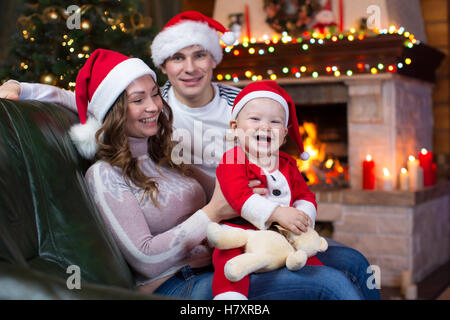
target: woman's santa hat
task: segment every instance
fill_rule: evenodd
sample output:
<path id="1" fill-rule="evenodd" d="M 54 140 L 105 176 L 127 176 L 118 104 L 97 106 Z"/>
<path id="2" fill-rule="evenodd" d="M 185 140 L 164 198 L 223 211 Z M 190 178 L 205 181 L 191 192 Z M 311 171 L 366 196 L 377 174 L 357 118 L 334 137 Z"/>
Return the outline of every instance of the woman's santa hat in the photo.
<path id="1" fill-rule="evenodd" d="M 151 46 L 152 58 L 155 66 L 160 67 L 166 59 L 172 56 L 180 50 L 193 45 L 199 45 L 211 53 L 216 63 L 220 63 L 223 56 L 223 52 L 217 32 L 223 33 L 221 40 L 226 44 L 231 46 L 236 40 L 234 34 L 217 21 L 204 15 L 199 12 L 193 11 L 186 11 L 175 16 L 165 25 L 163 29 L 154 39 Z"/>
<path id="2" fill-rule="evenodd" d="M 155 72 L 144 62 L 140 59 L 136 58 L 131 58 L 113 51 L 102 49 L 96 49 L 89 57 L 77 75 L 75 91 L 76 102 L 80 123 L 72 126 L 69 132 L 71 138 L 80 154 L 87 159 L 93 159 L 98 147 L 95 138 L 95 134 L 101 127 L 105 116 L 121 93 L 125 90 L 132 81 L 144 75 L 150 75 L 156 83 L 157 80 Z"/>
<path id="3" fill-rule="evenodd" d="M 275 81 L 260 81 L 258 82 L 253 82 L 246 86 L 235 98 L 232 113 L 232 119 L 236 119 L 239 113 L 246 104 L 250 101 L 257 98 L 269 98 L 280 103 L 284 109 L 286 114 L 285 126 L 288 127 L 288 134 L 297 146 L 300 152 L 302 160 L 306 160 L 309 158 L 309 154 L 304 149 L 302 139 L 299 130 L 299 128 L 295 105 L 292 99 L 287 92 L 280 87 Z"/>

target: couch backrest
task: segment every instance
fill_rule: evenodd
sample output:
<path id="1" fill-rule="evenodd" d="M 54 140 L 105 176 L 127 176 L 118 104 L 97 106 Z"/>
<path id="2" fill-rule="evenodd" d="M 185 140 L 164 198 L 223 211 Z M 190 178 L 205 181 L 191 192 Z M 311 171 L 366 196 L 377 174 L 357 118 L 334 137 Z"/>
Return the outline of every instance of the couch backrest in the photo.
<path id="1" fill-rule="evenodd" d="M 82 282 L 93 283 L 131 288 L 134 284 L 131 272 L 103 221 L 88 191 L 84 178 L 84 173 L 89 164 L 81 159 L 66 132 L 74 122 L 79 120 L 74 113 L 56 105 L 32 101 L 17 102 L 0 99 L 0 260 L 15 264 L 26 266 L 63 277 L 70 277 L 66 272 L 70 264 L 80 267 Z"/>

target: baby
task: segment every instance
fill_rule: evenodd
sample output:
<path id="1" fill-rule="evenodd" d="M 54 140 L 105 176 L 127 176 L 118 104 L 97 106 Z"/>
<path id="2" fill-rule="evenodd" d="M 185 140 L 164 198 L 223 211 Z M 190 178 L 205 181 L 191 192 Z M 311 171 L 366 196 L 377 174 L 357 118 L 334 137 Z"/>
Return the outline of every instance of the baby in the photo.
<path id="1" fill-rule="evenodd" d="M 232 111 L 231 129 L 237 142 L 236 146 L 225 153 L 217 169 L 216 174 L 223 194 L 230 205 L 241 217 L 222 223 L 230 227 L 249 229 L 267 229 L 274 222 L 295 233 L 306 232 L 308 227 L 314 227 L 317 206 L 314 194 L 310 191 L 297 167 L 296 160 L 278 149 L 284 143 L 287 134 L 296 144 L 304 161 L 309 157 L 303 150 L 303 144 L 300 136 L 295 106 L 290 96 L 274 81 L 263 81 L 250 83 L 236 97 Z M 230 282 L 224 275 L 225 262 L 244 252 L 244 248 L 237 249 L 223 250 L 215 249 L 213 255 L 213 263 L 215 270 L 213 281 L 213 291 L 214 299 L 247 299 L 249 287 L 249 276 L 237 282 Z M 261 182 L 260 186 L 270 191 L 264 196 L 253 193 L 248 181 L 257 179 Z M 311 256 L 306 265 L 322 265 L 317 258 Z"/>

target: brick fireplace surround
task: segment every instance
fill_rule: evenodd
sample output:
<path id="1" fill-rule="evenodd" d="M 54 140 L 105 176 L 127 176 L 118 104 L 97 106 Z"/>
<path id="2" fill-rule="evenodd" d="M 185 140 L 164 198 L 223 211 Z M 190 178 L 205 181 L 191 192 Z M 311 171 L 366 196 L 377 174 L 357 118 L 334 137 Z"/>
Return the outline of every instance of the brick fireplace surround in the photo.
<path id="1" fill-rule="evenodd" d="M 279 83 L 287 90 L 297 105 L 307 105 L 347 103 L 347 115 L 349 174 L 350 188 L 333 190 L 311 187 L 318 200 L 318 212 L 317 221 L 329 222 L 333 224 L 333 239 L 358 250 L 366 256 L 371 264 L 381 267 L 381 286 L 400 286 L 401 271 L 411 270 L 416 284 L 450 259 L 450 182 L 440 182 L 435 186 L 413 191 L 372 191 L 362 190 L 362 162 L 367 154 L 372 154 L 376 164 L 376 176 L 381 177 L 382 167 L 387 167 L 393 176 L 397 177 L 401 167 L 405 167 L 408 155 L 417 153 L 422 147 L 432 150 L 432 128 L 433 124 L 432 103 L 432 87 L 431 83 L 396 74 L 387 73 L 376 75 L 356 75 L 344 81 L 333 77 L 322 77 L 318 79 L 279 79 Z M 377 187 L 382 183 L 377 180 Z"/>

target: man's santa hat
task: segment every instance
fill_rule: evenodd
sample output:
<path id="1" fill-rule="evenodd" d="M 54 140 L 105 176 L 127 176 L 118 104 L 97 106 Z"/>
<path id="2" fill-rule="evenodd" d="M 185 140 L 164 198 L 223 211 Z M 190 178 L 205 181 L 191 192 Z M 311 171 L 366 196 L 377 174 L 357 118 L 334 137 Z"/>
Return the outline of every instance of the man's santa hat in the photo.
<path id="1" fill-rule="evenodd" d="M 155 72 L 144 62 L 140 59 L 136 58 L 131 58 L 113 51 L 102 49 L 96 49 L 89 57 L 77 75 L 75 91 L 77 109 L 79 115 L 80 123 L 72 126 L 69 132 L 71 138 L 80 154 L 87 159 L 93 159 L 98 147 L 95 138 L 95 134 L 101 127 L 105 116 L 121 93 L 125 90 L 132 81 L 144 75 L 150 75 L 156 83 L 157 80 Z"/>
<path id="2" fill-rule="evenodd" d="M 223 33 L 221 40 L 226 44 L 231 46 L 236 40 L 234 34 L 217 21 L 204 15 L 199 12 L 193 11 L 186 11 L 175 16 L 165 25 L 163 29 L 154 39 L 151 46 L 152 58 L 155 66 L 160 67 L 166 59 L 172 56 L 180 50 L 193 45 L 200 45 L 206 50 L 210 52 L 216 63 L 220 63 L 223 56 L 223 52 L 217 32 Z"/>
<path id="3" fill-rule="evenodd" d="M 309 158 L 309 154 L 304 149 L 302 139 L 299 130 L 299 128 L 295 105 L 292 99 L 287 92 L 280 87 L 275 81 L 260 81 L 258 82 L 253 82 L 246 86 L 235 98 L 232 113 L 232 119 L 236 119 L 239 113 L 246 104 L 250 101 L 257 98 L 269 98 L 280 103 L 285 110 L 286 116 L 285 126 L 288 127 L 288 134 L 297 146 L 300 152 L 302 160 L 306 160 Z"/>

